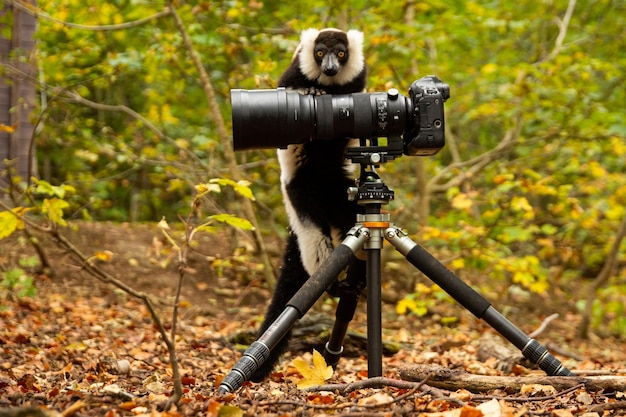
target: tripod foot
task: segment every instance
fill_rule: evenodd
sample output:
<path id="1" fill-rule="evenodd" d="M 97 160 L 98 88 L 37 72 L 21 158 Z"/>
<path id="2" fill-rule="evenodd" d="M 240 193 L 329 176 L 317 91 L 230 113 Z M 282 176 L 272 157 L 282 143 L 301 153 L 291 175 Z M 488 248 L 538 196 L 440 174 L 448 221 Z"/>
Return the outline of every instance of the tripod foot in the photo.
<path id="1" fill-rule="evenodd" d="M 342 355 L 344 350 L 344 349 L 342 345 L 340 349 L 336 351 L 331 350 L 329 346 L 330 341 L 329 343 L 328 341 L 325 345 L 324 355 L 323 356 L 327 364 L 327 365 L 332 366 L 334 370 L 335 369 Z"/>

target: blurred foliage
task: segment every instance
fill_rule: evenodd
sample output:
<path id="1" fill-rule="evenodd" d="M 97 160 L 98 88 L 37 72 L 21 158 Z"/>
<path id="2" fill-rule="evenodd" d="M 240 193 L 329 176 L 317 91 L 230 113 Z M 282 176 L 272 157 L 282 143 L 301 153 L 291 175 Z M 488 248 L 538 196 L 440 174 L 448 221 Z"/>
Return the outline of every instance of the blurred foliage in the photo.
<path id="1" fill-rule="evenodd" d="M 34 282 L 33 276 L 29 274 L 26 269 L 33 269 L 39 265 L 39 260 L 35 256 L 24 258 L 19 260 L 19 266 L 2 272 L 0 275 L 1 278 L 0 283 L 0 312 L 3 308 L 2 303 L 2 299 L 8 297 L 22 298 L 25 297 L 34 297 L 37 292 Z"/>
<path id="2" fill-rule="evenodd" d="M 174 3 L 214 83 L 225 119 L 230 121 L 229 88 L 272 88 L 290 61 L 300 30 L 313 27 L 359 28 L 365 32 L 370 91 L 381 91 L 393 86 L 403 91 L 417 78 L 432 73 L 451 85 L 451 99 L 445 104 L 449 145 L 433 158 L 404 157 L 380 168 L 385 181 L 396 190 L 396 199 L 389 207 L 395 221 L 440 255 L 454 259 L 447 266 L 469 279 L 478 271 L 491 277 L 487 285 L 500 292 L 504 285 L 541 294 L 545 303 L 554 302 L 596 275 L 603 264 L 626 206 L 626 35 L 624 2 L 607 0 L 568 2 L 575 6 L 570 17 L 566 1 L 491 2 L 434 0 L 429 2 L 365 1 L 218 1 L 198 0 Z M 156 220 L 188 209 L 195 185 L 227 174 L 221 151 L 232 144 L 219 142 L 196 71 L 170 16 L 165 14 L 141 24 L 128 24 L 164 11 L 165 2 L 81 0 L 37 0 L 40 15 L 37 42 L 45 107 L 40 108 L 37 148 L 40 175 L 47 183 L 71 186 L 76 190 L 67 200 L 75 217 L 122 220 Z M 279 170 L 273 150 L 239 152 L 240 170 L 250 182 L 265 233 L 284 233 L 285 217 L 278 188 Z M 430 180 L 428 212 L 416 210 L 421 198 L 416 167 L 422 163 Z M 626 251 L 622 248 L 611 286 L 623 299 L 626 276 Z M 232 193 L 212 195 L 214 206 L 226 211 L 237 210 Z M 599 306 L 616 294 L 608 290 L 599 294 Z M 90 102 L 66 99 L 70 90 Z M 133 117 L 118 107 L 123 105 L 142 116 Z M 118 106 L 114 111 L 86 103 Z M 475 160 L 487 160 L 475 170 Z M 414 281 L 413 272 L 403 273 Z"/>

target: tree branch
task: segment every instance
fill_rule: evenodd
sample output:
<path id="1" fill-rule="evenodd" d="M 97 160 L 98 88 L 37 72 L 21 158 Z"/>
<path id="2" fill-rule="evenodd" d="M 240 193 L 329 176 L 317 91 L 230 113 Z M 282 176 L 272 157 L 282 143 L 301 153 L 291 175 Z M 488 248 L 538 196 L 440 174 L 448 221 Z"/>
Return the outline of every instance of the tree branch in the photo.
<path id="1" fill-rule="evenodd" d="M 611 389 L 623 392 L 626 388 L 626 378 L 619 376 L 593 376 L 589 377 L 567 376 L 533 376 L 523 377 L 501 376 L 490 376 L 470 374 L 462 371 L 456 371 L 437 365 L 415 365 L 401 368 L 399 372 L 402 379 L 410 381 L 420 381 L 429 375 L 428 384 L 435 387 L 453 391 L 460 389 L 466 389 L 472 392 L 486 392 L 501 388 L 505 386 L 512 391 L 520 391 L 525 384 L 551 385 L 557 390 L 564 390 L 583 384 L 588 390 Z"/>
<path id="2" fill-rule="evenodd" d="M 560 52 L 562 48 L 564 40 L 566 36 L 570 21 L 573 14 L 576 3 L 577 0 L 569 0 L 567 9 L 564 16 L 562 20 L 555 18 L 559 27 L 559 33 L 555 42 L 555 46 L 545 60 L 550 60 L 556 57 Z"/>
<path id="3" fill-rule="evenodd" d="M 178 146 L 174 140 L 165 134 L 155 125 L 142 115 L 131 108 L 124 105 L 112 105 L 95 102 L 85 98 L 75 91 L 65 91 L 62 95 L 65 100 L 69 102 L 85 105 L 94 109 L 113 112 L 121 112 L 126 114 L 132 118 L 139 121 L 144 125 L 161 140 L 171 144 L 181 151 L 186 153 L 190 158 L 205 168 L 205 165 L 191 150 Z"/>
<path id="4" fill-rule="evenodd" d="M 110 31 L 127 29 L 139 26 L 152 20 L 160 18 L 169 15 L 170 10 L 166 9 L 162 11 L 138 20 L 124 23 L 107 25 L 86 25 L 69 22 L 56 18 L 36 7 L 21 0 L 2 0 L 3 3 L 14 6 L 19 9 L 37 18 L 40 18 L 60 24 L 64 26 L 76 29 L 94 31 Z"/>
<path id="5" fill-rule="evenodd" d="M 177 28 L 182 37 L 185 48 L 198 72 L 208 103 L 210 111 L 210 116 L 213 120 L 219 136 L 220 141 L 223 145 L 223 151 L 232 179 L 236 181 L 240 180 L 241 178 L 234 151 L 230 143 L 232 138 L 226 129 L 226 125 L 222 116 L 213 86 L 210 78 L 202 63 L 201 58 L 194 47 L 193 42 L 187 31 L 183 21 L 178 14 L 171 0 L 167 0 L 168 7 L 175 22 Z M 252 203 L 248 199 L 244 199 L 242 203 L 245 217 L 251 222 L 254 227 L 253 234 L 257 248 L 261 256 L 264 267 L 264 272 L 267 283 L 272 287 L 276 280 L 271 262 L 265 246 Z"/>
<path id="6" fill-rule="evenodd" d="M 505 135 L 496 147 L 474 158 L 465 161 L 455 162 L 448 165 L 430 179 L 429 184 L 429 188 L 431 192 L 439 192 L 444 191 L 452 187 L 458 187 L 466 180 L 475 176 L 481 171 L 490 163 L 507 151 L 516 143 L 520 135 L 523 124 L 521 113 L 514 120 L 514 125 L 506 131 Z M 453 177 L 446 182 L 440 183 L 446 176 L 456 170 L 462 170 L 459 174 Z"/>

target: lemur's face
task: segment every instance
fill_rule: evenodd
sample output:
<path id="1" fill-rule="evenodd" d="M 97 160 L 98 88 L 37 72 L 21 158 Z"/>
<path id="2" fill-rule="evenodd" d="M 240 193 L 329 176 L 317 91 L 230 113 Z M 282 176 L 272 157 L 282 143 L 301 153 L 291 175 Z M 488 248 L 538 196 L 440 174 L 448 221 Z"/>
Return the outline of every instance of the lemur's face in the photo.
<path id="1" fill-rule="evenodd" d="M 321 32 L 315 41 L 314 54 L 314 58 L 324 75 L 331 77 L 337 75 L 348 61 L 349 57 L 347 36 L 341 32 Z"/>

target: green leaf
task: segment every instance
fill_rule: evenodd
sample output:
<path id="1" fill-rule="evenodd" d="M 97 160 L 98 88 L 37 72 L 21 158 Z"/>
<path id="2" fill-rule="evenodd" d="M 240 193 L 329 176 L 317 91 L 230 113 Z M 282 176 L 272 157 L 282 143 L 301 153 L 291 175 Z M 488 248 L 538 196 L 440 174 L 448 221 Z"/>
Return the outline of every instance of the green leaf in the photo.
<path id="1" fill-rule="evenodd" d="M 200 232 L 200 231 L 212 234 L 215 234 L 217 230 L 216 227 L 209 224 L 205 224 L 198 226 L 196 229 L 196 231 Z"/>
<path id="2" fill-rule="evenodd" d="M 33 178 L 35 186 L 35 192 L 39 194 L 43 194 L 55 197 L 64 198 L 67 190 L 65 186 L 52 186 L 49 182 L 42 180 L 35 179 Z M 74 187 L 69 187 L 72 189 Z"/>
<path id="3" fill-rule="evenodd" d="M 541 227 L 541 232 L 545 235 L 549 236 L 553 235 L 558 232 L 558 229 L 554 226 L 551 224 L 543 224 Z"/>
<path id="4" fill-rule="evenodd" d="M 228 214 L 217 214 L 209 217 L 210 219 L 224 223 L 228 224 L 228 225 L 239 228 L 243 230 L 254 230 L 253 226 L 248 220 L 240 218 L 236 216 Z"/>
<path id="5" fill-rule="evenodd" d="M 250 183 L 244 180 L 236 181 L 238 182 L 228 179 L 218 178 L 214 178 L 209 181 L 209 183 L 214 184 L 218 184 L 221 186 L 229 186 L 233 188 L 235 192 L 253 201 L 256 200 L 254 196 L 251 189 L 249 187 Z"/>

